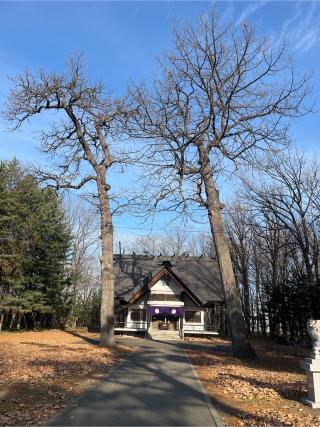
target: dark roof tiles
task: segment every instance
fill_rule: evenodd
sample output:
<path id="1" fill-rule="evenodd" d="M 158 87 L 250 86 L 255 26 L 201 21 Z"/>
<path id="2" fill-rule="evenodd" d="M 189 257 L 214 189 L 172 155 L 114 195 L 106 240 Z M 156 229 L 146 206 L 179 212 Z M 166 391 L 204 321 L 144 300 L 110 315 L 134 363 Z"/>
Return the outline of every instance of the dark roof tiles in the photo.
<path id="1" fill-rule="evenodd" d="M 218 263 L 214 260 L 210 258 L 188 256 L 184 257 L 180 257 L 141 255 L 114 255 L 115 279 L 115 290 L 116 296 L 123 300 L 128 301 L 141 289 L 148 284 L 149 280 L 157 274 L 164 266 L 164 261 L 170 261 L 171 265 L 170 269 L 201 302 L 204 305 L 213 301 L 219 302 L 224 300 Z"/>

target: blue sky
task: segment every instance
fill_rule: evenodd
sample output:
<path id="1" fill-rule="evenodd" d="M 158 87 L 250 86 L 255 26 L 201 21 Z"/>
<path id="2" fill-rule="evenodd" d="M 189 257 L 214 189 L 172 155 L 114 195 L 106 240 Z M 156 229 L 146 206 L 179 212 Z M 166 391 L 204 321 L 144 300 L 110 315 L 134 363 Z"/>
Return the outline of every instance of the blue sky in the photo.
<path id="1" fill-rule="evenodd" d="M 165 49 L 170 49 L 171 41 L 171 29 L 174 22 L 194 21 L 199 14 L 206 13 L 214 4 L 223 19 L 239 22 L 245 19 L 255 24 L 259 33 L 271 38 L 275 44 L 285 34 L 289 42 L 289 48 L 297 70 L 301 72 L 313 70 L 311 85 L 313 89 L 312 100 L 316 101 L 316 111 L 320 106 L 320 2 L 314 1 L 286 2 L 268 1 L 244 2 L 240 1 L 210 2 L 156 1 L 134 2 L 78 2 L 74 1 L 54 2 L 0 1 L 0 108 L 2 108 L 10 84 L 7 76 L 23 71 L 25 67 L 35 70 L 41 67 L 50 70 L 63 70 L 65 61 L 72 53 L 83 52 L 90 76 L 94 79 L 102 79 L 109 88 L 115 92 L 121 93 L 129 79 L 138 80 L 151 77 L 156 65 L 155 56 Z M 30 126 L 24 127 L 22 131 L 11 135 L 4 131 L 5 125 L 0 120 L 0 159 L 9 158 L 13 156 L 25 161 L 42 160 L 37 150 L 33 131 L 42 126 L 45 122 L 37 120 Z M 291 133 L 297 144 L 311 154 L 319 155 L 319 112 L 295 121 Z M 116 223 L 122 227 L 139 226 L 136 219 L 127 218 L 116 218 Z M 164 227 L 164 219 L 159 219 L 154 227 Z M 228 194 L 230 189 L 225 186 L 225 193 Z M 194 229 L 206 227 L 193 225 Z"/>

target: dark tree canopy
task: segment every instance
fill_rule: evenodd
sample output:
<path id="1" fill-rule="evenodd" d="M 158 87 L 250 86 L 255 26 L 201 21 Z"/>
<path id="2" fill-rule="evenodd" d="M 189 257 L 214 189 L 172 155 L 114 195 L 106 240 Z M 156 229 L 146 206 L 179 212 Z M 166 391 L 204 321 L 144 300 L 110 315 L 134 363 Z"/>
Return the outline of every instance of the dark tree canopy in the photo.
<path id="1" fill-rule="evenodd" d="M 73 277 L 68 276 L 66 266 L 70 257 L 71 235 L 60 200 L 53 189 L 41 189 L 34 178 L 14 159 L 13 161 L 0 163 L 0 195 L 1 199 L 0 220 L 0 308 L 1 324 L 6 328 L 38 327 L 64 324 L 69 309 L 68 300 L 68 289 Z"/>

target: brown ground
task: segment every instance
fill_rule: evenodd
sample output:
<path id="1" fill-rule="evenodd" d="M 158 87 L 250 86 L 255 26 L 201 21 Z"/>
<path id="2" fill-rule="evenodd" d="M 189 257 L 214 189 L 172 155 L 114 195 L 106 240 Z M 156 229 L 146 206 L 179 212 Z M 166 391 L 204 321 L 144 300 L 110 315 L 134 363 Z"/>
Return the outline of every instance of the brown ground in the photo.
<path id="1" fill-rule="evenodd" d="M 256 340 L 253 345 L 260 359 L 247 361 L 240 361 L 226 353 L 203 351 L 195 351 L 188 353 L 197 372 L 221 417 L 222 421 L 229 426 L 304 426 L 313 427 L 320 426 L 320 410 L 314 410 L 300 403 L 301 398 L 306 396 L 306 378 L 304 372 L 299 366 L 299 362 L 307 355 L 308 351 L 300 347 L 276 345 Z M 222 340 L 216 339 L 217 343 L 223 344 Z"/>
<path id="2" fill-rule="evenodd" d="M 118 345 L 113 351 L 97 346 L 98 334 L 81 331 L 67 333 L 59 330 L 49 330 L 51 331 L 8 333 L 0 333 L 0 426 L 43 424 L 63 408 L 73 405 L 77 397 L 88 388 L 93 386 L 94 382 L 124 357 L 133 349 Z"/>
<path id="3" fill-rule="evenodd" d="M 112 351 L 95 345 L 99 335 L 82 331 L 65 332 L 52 330 L 39 332 L 0 333 L 0 425 L 27 425 L 42 424 L 53 416 L 63 408 L 73 405 L 77 397 L 113 366 L 128 354 L 132 349 L 120 345 Z M 313 427 L 320 426 L 320 410 L 313 410 L 300 403 L 300 398 L 306 395 L 306 381 L 304 373 L 299 366 L 299 362 L 307 355 L 307 351 L 298 347 L 288 347 L 257 341 L 253 344 L 260 359 L 252 361 L 240 361 L 232 357 L 228 353 L 193 350 L 189 354 L 199 376 L 212 399 L 225 425 L 236 426 L 271 426 L 288 425 Z M 224 344 L 223 340 L 215 339 L 209 341 Z"/>

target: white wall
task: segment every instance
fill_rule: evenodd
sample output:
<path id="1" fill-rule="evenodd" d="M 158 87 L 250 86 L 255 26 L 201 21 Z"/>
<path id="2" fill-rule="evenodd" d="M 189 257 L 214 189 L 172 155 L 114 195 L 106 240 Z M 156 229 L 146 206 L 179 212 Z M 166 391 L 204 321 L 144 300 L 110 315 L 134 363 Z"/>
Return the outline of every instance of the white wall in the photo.
<path id="1" fill-rule="evenodd" d="M 131 319 L 131 309 L 145 309 L 147 314 L 147 305 L 143 304 L 137 304 L 129 307 L 128 306 L 128 311 L 126 321 L 126 327 L 135 329 L 134 328 L 143 330 L 147 329 L 147 320 L 138 322 Z"/>
<path id="2" fill-rule="evenodd" d="M 151 293 L 162 294 L 180 295 L 182 289 L 179 285 L 175 283 L 173 279 L 169 280 L 167 278 L 163 279 L 161 279 L 152 286 L 150 290 Z"/>

